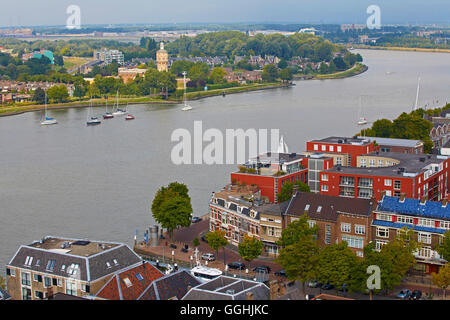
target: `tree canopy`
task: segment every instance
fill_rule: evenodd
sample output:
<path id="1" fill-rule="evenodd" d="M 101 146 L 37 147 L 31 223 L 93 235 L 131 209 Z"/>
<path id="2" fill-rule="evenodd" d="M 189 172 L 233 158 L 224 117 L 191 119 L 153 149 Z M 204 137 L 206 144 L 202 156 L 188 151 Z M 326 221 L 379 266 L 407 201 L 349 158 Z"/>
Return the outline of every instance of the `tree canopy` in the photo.
<path id="1" fill-rule="evenodd" d="M 245 234 L 243 240 L 239 243 L 238 248 L 239 255 L 245 260 L 249 262 L 257 258 L 262 253 L 263 245 L 262 241 L 259 240 L 254 237 L 249 236 Z"/>

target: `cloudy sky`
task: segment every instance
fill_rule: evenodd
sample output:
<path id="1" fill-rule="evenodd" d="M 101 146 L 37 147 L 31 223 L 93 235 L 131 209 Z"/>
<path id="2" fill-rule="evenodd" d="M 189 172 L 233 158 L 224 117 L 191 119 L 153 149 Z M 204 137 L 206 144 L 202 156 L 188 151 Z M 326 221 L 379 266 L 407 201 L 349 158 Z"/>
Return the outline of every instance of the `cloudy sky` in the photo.
<path id="1" fill-rule="evenodd" d="M 65 25 L 68 16 L 65 11 L 69 5 L 78 5 L 81 9 L 81 24 L 157 23 L 212 23 L 257 22 L 292 23 L 365 23 L 368 16 L 366 10 L 369 5 L 378 5 L 381 9 L 381 22 L 385 24 L 433 24 L 450 25 L 450 0 L 444 0 L 221 0 L 72 0 L 18 0 L 8 1 L 2 0 L 0 22 L 0 26 L 10 26 Z"/>

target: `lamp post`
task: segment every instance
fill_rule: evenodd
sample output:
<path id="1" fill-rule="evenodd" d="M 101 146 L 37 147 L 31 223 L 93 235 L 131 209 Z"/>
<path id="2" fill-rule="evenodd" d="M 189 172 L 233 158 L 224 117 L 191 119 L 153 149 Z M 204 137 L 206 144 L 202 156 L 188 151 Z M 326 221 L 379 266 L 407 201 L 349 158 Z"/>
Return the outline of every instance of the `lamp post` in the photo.
<path id="1" fill-rule="evenodd" d="M 172 263 L 174 263 L 174 251 L 173 249 L 171 253 L 172 255 Z"/>
<path id="2" fill-rule="evenodd" d="M 191 254 L 190 259 L 190 266 L 191 270 L 193 268 L 192 264 L 193 266 L 193 257 Z"/>

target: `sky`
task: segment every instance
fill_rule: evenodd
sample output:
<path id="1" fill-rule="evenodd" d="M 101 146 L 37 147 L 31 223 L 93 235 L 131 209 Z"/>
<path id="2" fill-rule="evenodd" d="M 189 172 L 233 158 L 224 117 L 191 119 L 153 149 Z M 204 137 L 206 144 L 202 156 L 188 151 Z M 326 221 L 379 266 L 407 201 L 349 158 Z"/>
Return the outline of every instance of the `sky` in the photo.
<path id="1" fill-rule="evenodd" d="M 81 10 L 81 24 L 117 24 L 202 23 L 304 23 L 309 24 L 332 23 L 365 23 L 369 15 L 366 11 L 369 5 L 378 5 L 381 10 L 381 24 L 431 24 L 450 25 L 450 0 L 444 0 L 222 0 L 71 0 L 16 0 L 10 1 L 2 0 L 0 6 L 2 13 L 0 17 L 0 26 L 30 26 L 65 25 L 68 17 L 66 10 L 69 5 L 78 5 Z"/>

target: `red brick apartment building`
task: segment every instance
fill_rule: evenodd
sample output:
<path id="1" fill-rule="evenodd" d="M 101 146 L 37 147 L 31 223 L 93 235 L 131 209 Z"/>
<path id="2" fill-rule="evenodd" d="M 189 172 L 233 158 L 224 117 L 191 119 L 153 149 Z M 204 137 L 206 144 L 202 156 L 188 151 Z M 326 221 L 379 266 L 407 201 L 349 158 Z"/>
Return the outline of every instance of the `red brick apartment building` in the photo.
<path id="1" fill-rule="evenodd" d="M 286 182 L 293 182 L 300 181 L 308 184 L 308 179 L 307 158 L 302 155 L 294 153 L 274 153 L 269 152 L 250 159 L 249 161 L 240 167 L 240 171 L 231 173 L 231 180 L 232 184 L 257 185 L 261 193 L 261 197 L 267 197 L 268 201 L 272 203 L 277 203 L 277 194 Z"/>
<path id="2" fill-rule="evenodd" d="M 320 177 L 320 193 L 328 195 L 357 198 L 372 198 L 381 199 L 383 190 L 389 196 L 399 197 L 401 193 L 405 193 L 408 198 L 420 199 L 424 194 L 429 200 L 439 201 L 448 195 L 449 164 L 450 161 L 447 156 L 394 153 L 384 153 L 374 152 L 370 154 L 356 156 L 356 167 L 336 166 L 328 170 L 322 171 Z"/>
<path id="3" fill-rule="evenodd" d="M 373 217 L 373 211 L 377 205 L 375 199 L 361 199 L 347 198 L 309 193 L 297 192 L 292 198 L 283 216 L 283 229 L 287 227 L 291 222 L 297 220 L 301 215 L 308 214 L 310 226 L 317 225 L 319 228 L 317 239 L 321 246 L 347 241 L 349 248 L 359 257 L 363 257 L 363 249 L 371 240 L 371 224 Z"/>
<path id="4" fill-rule="evenodd" d="M 336 137 L 329 137 L 322 139 L 318 140 L 314 140 L 308 141 L 306 145 L 307 149 L 307 152 L 319 152 L 325 154 L 341 154 L 346 155 L 341 164 L 341 158 L 338 158 L 336 165 L 349 166 L 356 167 L 356 160 L 357 156 L 370 153 L 370 152 L 377 151 L 375 149 L 374 143 L 366 139 L 358 138 Z"/>
<path id="5" fill-rule="evenodd" d="M 383 196 L 383 198 L 378 204 L 374 212 L 374 217 L 372 223 L 372 239 L 375 243 L 377 250 L 380 250 L 383 245 L 396 238 L 402 228 L 412 229 L 414 239 L 419 242 L 422 246 L 419 251 L 415 253 L 416 261 L 415 270 L 425 273 L 438 272 L 440 266 L 444 265 L 447 261 L 440 256 L 435 249 L 442 240 L 445 233 L 450 230 L 450 208 L 446 197 L 441 202 L 435 201 L 428 201 L 423 196 L 421 200 L 406 198 L 403 192 L 400 198 L 396 197 Z"/>

